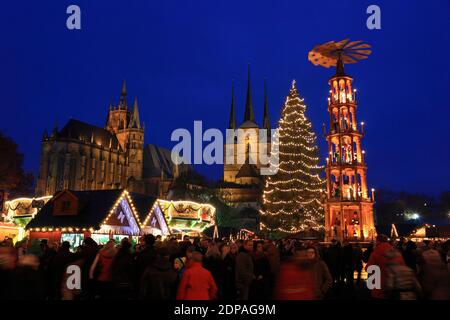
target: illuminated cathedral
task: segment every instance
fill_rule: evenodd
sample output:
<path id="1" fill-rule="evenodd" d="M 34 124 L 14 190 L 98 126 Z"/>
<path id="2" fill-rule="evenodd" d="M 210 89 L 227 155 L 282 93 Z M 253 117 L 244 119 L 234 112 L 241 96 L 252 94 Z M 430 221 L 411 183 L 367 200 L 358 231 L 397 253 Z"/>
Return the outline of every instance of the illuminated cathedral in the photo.
<path id="1" fill-rule="evenodd" d="M 255 207 L 261 200 L 261 192 L 264 181 L 264 177 L 260 174 L 260 170 L 263 165 L 259 155 L 260 152 L 270 155 L 271 146 L 270 137 L 270 129 L 271 129 L 269 117 L 267 87 L 265 83 L 264 88 L 264 107 L 262 125 L 258 125 L 255 119 L 250 76 L 250 67 L 248 67 L 248 74 L 244 117 L 241 124 L 237 126 L 235 94 L 233 82 L 232 91 L 230 113 L 228 127 L 233 133 L 240 129 L 243 133 L 243 139 L 238 139 L 236 135 L 231 139 L 228 139 L 224 146 L 225 164 L 224 162 L 223 181 L 228 186 L 221 191 L 222 195 L 231 202 L 246 202 L 255 204 Z M 266 133 L 266 140 L 261 139 L 261 133 Z M 227 153 L 232 155 L 230 164 L 230 158 L 227 159 Z M 245 161 L 238 161 L 242 159 Z"/>
<path id="2" fill-rule="evenodd" d="M 110 104 L 105 127 L 99 127 L 71 118 L 60 131 L 56 126 L 50 134 L 45 131 L 43 135 L 39 172 L 36 188 L 36 196 L 52 195 L 59 191 L 67 189 L 79 191 L 91 190 L 120 189 L 124 188 L 139 193 L 154 195 L 164 195 L 175 177 L 187 167 L 182 165 L 177 167 L 171 162 L 170 150 L 153 145 L 144 145 L 144 138 L 145 126 L 140 122 L 138 102 L 136 97 L 132 106 L 128 106 L 126 84 L 124 81 L 122 88 L 119 101 L 116 106 Z"/>
<path id="3" fill-rule="evenodd" d="M 261 128 L 256 122 L 253 107 L 253 103 L 250 76 L 250 67 L 248 68 L 247 93 L 246 97 L 244 119 L 241 124 L 237 127 L 236 116 L 236 109 L 234 93 L 234 83 L 232 88 L 230 118 L 228 128 L 233 130 L 242 129 L 245 138 L 241 141 L 235 139 L 230 143 L 225 143 L 225 150 L 230 149 L 234 150 L 234 159 L 233 163 L 225 163 L 224 168 L 223 177 L 224 181 L 244 185 L 258 185 L 262 183 L 262 178 L 260 174 L 261 164 L 258 154 L 263 147 L 265 152 L 270 154 L 270 130 L 269 107 L 266 84 L 264 87 L 264 114 Z M 265 143 L 260 140 L 260 129 L 264 129 L 267 133 L 267 138 Z M 245 159 L 245 163 L 238 163 L 238 157 Z M 243 151 L 246 155 L 240 155 Z"/>

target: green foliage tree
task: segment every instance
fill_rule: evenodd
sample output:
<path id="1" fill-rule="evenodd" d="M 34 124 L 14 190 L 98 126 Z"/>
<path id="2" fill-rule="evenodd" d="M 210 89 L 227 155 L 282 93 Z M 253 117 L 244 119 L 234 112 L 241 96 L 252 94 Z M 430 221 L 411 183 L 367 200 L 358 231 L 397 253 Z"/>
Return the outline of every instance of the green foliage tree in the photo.
<path id="1" fill-rule="evenodd" d="M 11 138 L 6 136 L 0 132 L 0 190 L 4 190 L 13 195 L 30 195 L 32 192 L 32 188 L 34 179 L 32 174 L 24 171 L 23 166 L 23 154 L 18 151 L 18 146 Z"/>

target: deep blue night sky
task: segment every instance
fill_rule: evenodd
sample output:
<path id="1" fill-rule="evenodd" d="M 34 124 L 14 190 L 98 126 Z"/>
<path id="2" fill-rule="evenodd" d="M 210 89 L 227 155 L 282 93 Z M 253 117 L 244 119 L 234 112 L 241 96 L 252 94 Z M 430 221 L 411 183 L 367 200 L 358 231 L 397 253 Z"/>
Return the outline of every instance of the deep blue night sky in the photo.
<path id="1" fill-rule="evenodd" d="M 110 100 L 118 102 L 122 78 L 127 80 L 130 104 L 135 95 L 139 97 L 141 119 L 146 125 L 146 142 L 171 147 L 170 134 L 177 127 L 192 129 L 194 120 L 203 120 L 203 127 L 225 128 L 228 121 L 230 101 L 231 81 L 235 78 L 238 122 L 242 121 L 245 99 L 247 63 L 251 63 L 254 106 L 258 123 L 262 120 L 263 96 L 263 80 L 267 77 L 271 120 L 275 124 L 292 79 L 296 79 L 300 93 L 305 99 L 316 133 L 320 134 L 322 123 L 328 120 L 326 107 L 327 81 L 334 71 L 314 66 L 307 60 L 307 53 L 316 44 L 347 38 L 366 41 L 373 46 L 373 53 L 368 60 L 346 67 L 347 73 L 355 77 L 355 86 L 359 91 L 358 121 L 366 122 L 366 136 L 363 143 L 369 168 L 368 181 L 372 187 L 436 194 L 450 187 L 450 0 L 414 1 L 298 1 L 236 0 L 156 1 L 17 1 L 3 2 L 0 17 L 1 39 L 0 46 L 1 130 L 15 140 L 24 154 L 26 169 L 37 172 L 42 132 L 46 129 L 51 130 L 56 120 L 61 128 L 71 117 L 100 126 L 104 125 Z M 82 12 L 82 31 L 69 31 L 66 27 L 66 7 L 71 4 L 80 5 Z M 382 29 L 373 31 L 366 28 L 366 8 L 371 4 L 380 5 L 382 12 Z M 200 171 L 212 178 L 219 178 L 222 167 L 201 167 Z M 324 139 L 318 134 L 322 154 L 326 152 Z"/>

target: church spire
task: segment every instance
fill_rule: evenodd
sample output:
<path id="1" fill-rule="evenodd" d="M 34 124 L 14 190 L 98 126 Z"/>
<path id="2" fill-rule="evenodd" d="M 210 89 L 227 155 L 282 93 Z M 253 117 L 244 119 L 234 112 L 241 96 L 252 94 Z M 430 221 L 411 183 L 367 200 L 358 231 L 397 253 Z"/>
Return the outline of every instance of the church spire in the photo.
<path id="1" fill-rule="evenodd" d="M 254 122 L 254 116 L 252 98 L 251 89 L 250 70 L 250 65 L 248 65 L 248 80 L 247 91 L 246 102 L 245 111 L 244 122 L 249 121 Z"/>
<path id="2" fill-rule="evenodd" d="M 267 87 L 267 83 L 265 79 L 264 81 L 264 107 L 263 124 L 263 128 L 269 130 L 271 129 L 270 124 L 268 106 L 268 100 Z"/>
<path id="3" fill-rule="evenodd" d="M 229 129 L 234 129 L 236 128 L 236 124 L 235 107 L 235 103 L 234 84 L 234 79 L 232 82 L 232 89 L 231 106 L 229 124 Z"/>
<path id="4" fill-rule="evenodd" d="M 55 118 L 55 122 L 52 132 L 51 137 L 56 137 L 58 134 L 58 124 L 56 119 Z"/>
<path id="5" fill-rule="evenodd" d="M 127 81 L 123 80 L 122 88 L 120 97 L 119 108 L 126 108 L 127 106 L 127 98 L 126 100 L 127 93 L 126 86 L 126 82 Z"/>
<path id="6" fill-rule="evenodd" d="M 138 101 L 136 96 L 135 99 L 132 112 L 131 117 L 129 124 L 129 128 L 136 128 L 140 129 L 141 127 L 139 115 L 138 106 Z"/>
<path id="7" fill-rule="evenodd" d="M 126 80 L 123 80 L 121 95 L 124 96 L 128 95 L 127 94 L 126 85 Z"/>

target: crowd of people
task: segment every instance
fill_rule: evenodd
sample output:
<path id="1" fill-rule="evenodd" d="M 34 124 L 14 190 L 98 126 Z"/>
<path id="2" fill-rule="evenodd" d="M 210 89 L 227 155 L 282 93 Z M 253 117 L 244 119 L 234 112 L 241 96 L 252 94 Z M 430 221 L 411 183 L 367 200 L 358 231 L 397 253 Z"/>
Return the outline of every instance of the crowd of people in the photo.
<path id="1" fill-rule="evenodd" d="M 146 300 L 258 300 L 278 299 L 283 300 L 310 300 L 331 299 L 337 287 L 352 291 L 363 287 L 367 289 L 362 278 L 365 269 L 372 265 L 379 266 L 381 271 L 381 286 L 369 291 L 373 299 L 450 299 L 450 272 L 449 268 L 450 242 L 436 242 L 426 241 L 418 243 L 403 240 L 390 242 L 386 236 L 378 235 L 376 243 L 367 246 L 346 242 L 321 243 L 288 239 L 276 241 L 262 240 L 239 240 L 196 238 L 184 237 L 181 242 L 173 238 L 163 240 L 152 235 L 144 235 L 135 245 L 128 237 L 117 243 L 111 239 L 105 245 L 99 245 L 91 238 L 85 238 L 81 246 L 72 252 L 70 243 L 64 241 L 60 244 L 41 241 L 38 252 L 31 253 L 26 241 L 14 245 L 11 240 L 4 240 L 0 246 L 0 299 L 85 300 L 135 299 Z M 80 286 L 68 286 L 72 273 L 68 271 L 68 266 L 77 266 L 80 271 Z"/>

